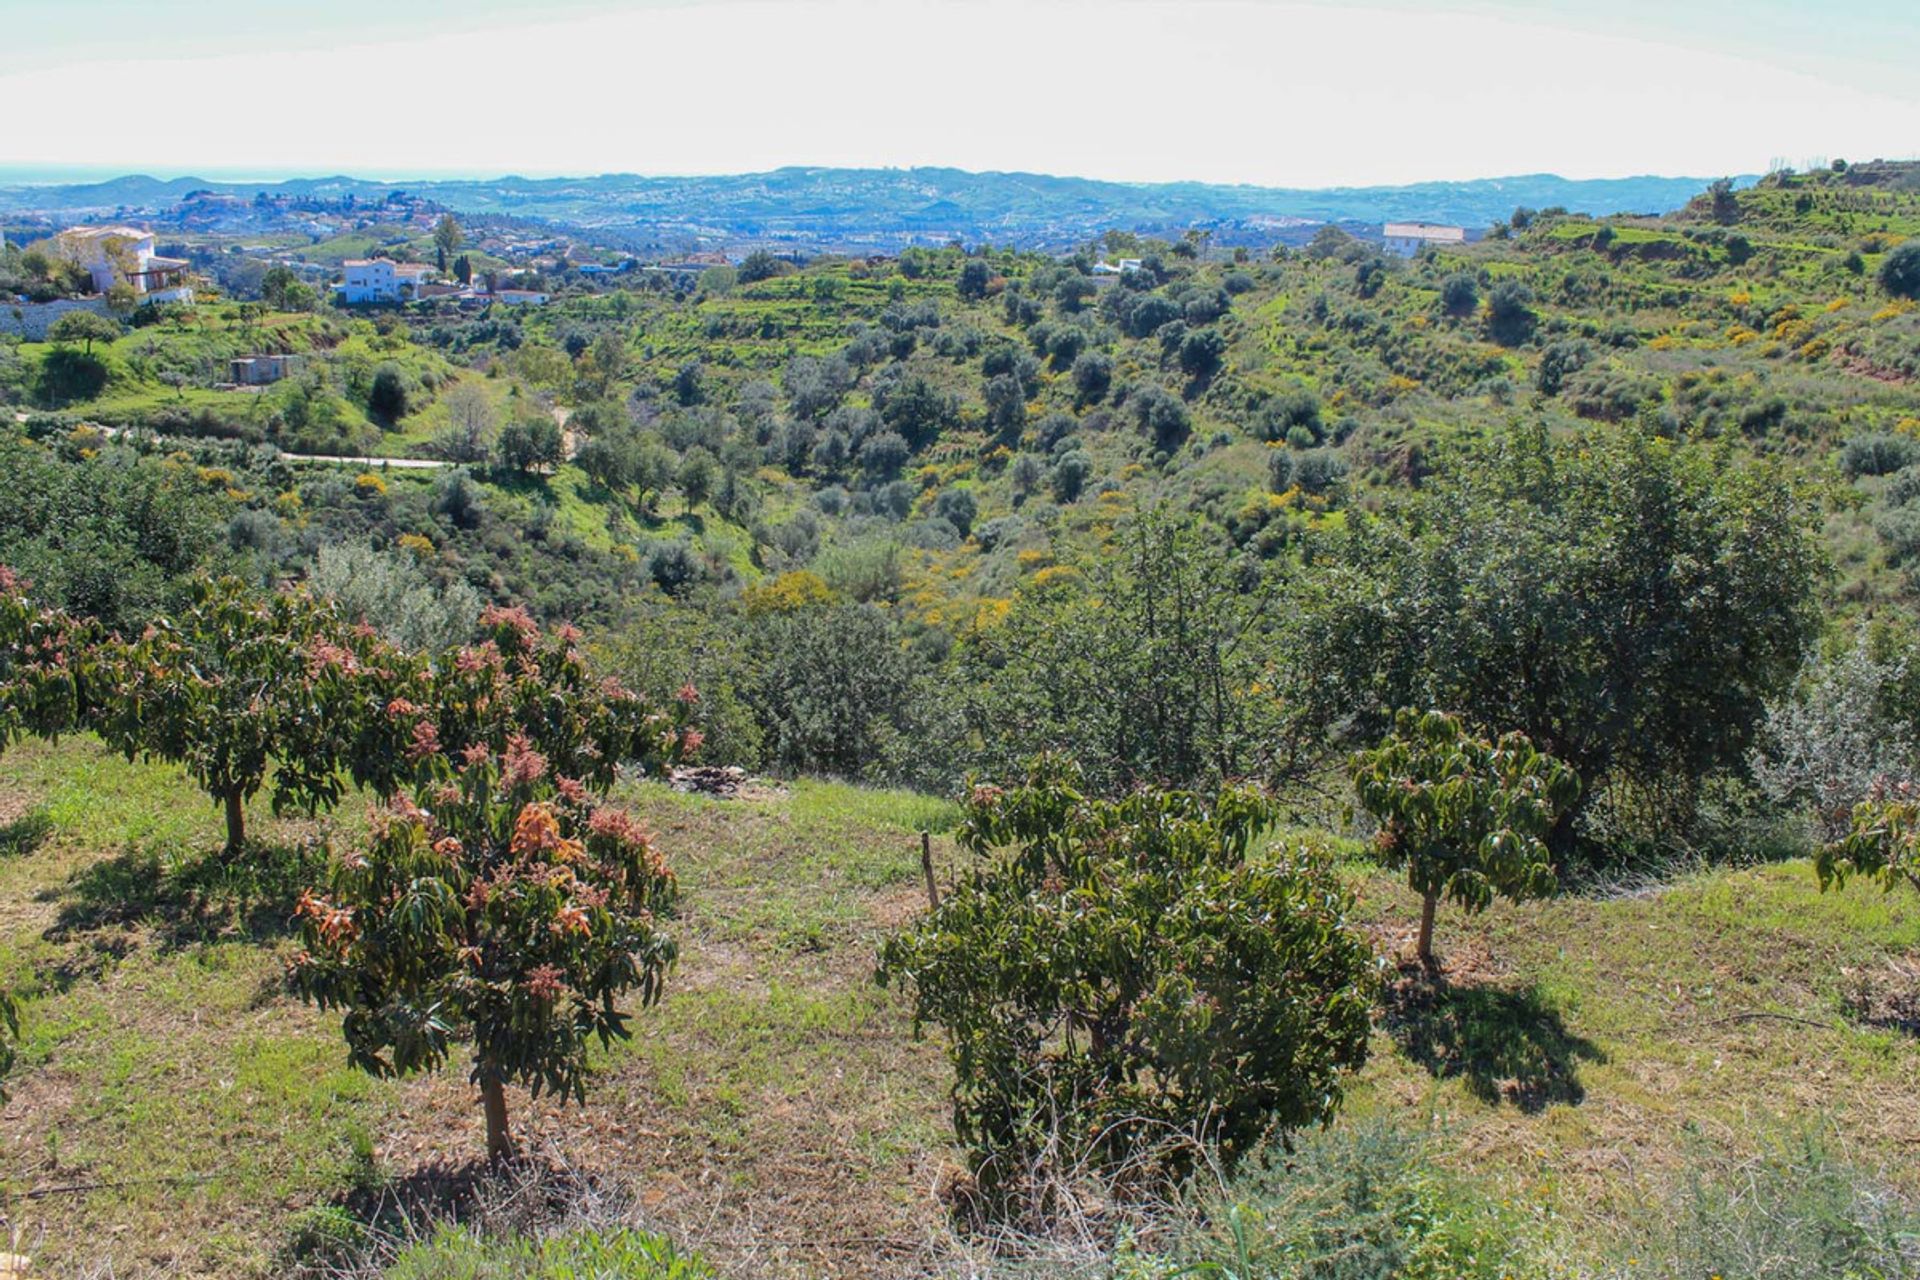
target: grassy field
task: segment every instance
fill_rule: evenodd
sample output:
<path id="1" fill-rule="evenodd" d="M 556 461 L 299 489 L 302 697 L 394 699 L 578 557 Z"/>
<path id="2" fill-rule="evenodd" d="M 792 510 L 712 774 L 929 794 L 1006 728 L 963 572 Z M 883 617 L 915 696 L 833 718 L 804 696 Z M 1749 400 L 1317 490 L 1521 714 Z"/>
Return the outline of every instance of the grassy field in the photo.
<path id="1" fill-rule="evenodd" d="M 372 1187 L 445 1185 L 468 1171 L 482 1144 L 480 1114 L 461 1072 L 393 1084 L 347 1071 L 336 1021 L 288 1000 L 278 980 L 291 943 L 285 905 L 324 829 L 254 814 L 268 867 L 241 878 L 218 870 L 219 815 L 168 769 L 128 765 L 84 737 L 0 756 L 0 980 L 25 994 L 24 1050 L 0 1124 L 0 1197 L 50 1275 L 111 1261 L 117 1275 L 282 1275 L 288 1240 L 315 1206 L 363 1204 Z M 1631 895 L 1499 907 L 1472 924 L 1443 911 L 1444 984 L 1396 983 L 1348 1110 L 1436 1128 L 1448 1163 L 1509 1205 L 1564 1255 L 1609 1237 L 1665 1191 L 1696 1145 L 1738 1155 L 1803 1126 L 1820 1126 L 1845 1153 L 1920 1194 L 1920 1044 L 1907 1029 L 1850 1017 L 1846 993 L 1920 950 L 1920 901 L 1859 886 L 1822 897 L 1802 862 L 1698 875 Z M 639 1018 L 635 1041 L 603 1056 L 585 1109 L 514 1101 L 522 1136 L 534 1150 L 634 1184 L 653 1223 L 737 1277 L 914 1274 L 939 1255 L 946 1224 L 936 1190 L 951 1167 L 939 1047 L 912 1041 L 900 1001 L 870 980 L 879 938 L 921 907 L 915 831 L 949 827 L 953 809 L 927 797 L 805 782 L 722 801 L 640 785 L 625 796 L 657 830 L 685 888 L 682 963 L 661 1006 Z M 1411 899 L 1389 879 L 1358 863 L 1362 924 L 1389 950 L 1410 936 Z M 332 823 L 333 839 L 349 839 L 363 818 L 351 804 Z M 954 848 L 936 833 L 936 859 L 951 866 Z"/>

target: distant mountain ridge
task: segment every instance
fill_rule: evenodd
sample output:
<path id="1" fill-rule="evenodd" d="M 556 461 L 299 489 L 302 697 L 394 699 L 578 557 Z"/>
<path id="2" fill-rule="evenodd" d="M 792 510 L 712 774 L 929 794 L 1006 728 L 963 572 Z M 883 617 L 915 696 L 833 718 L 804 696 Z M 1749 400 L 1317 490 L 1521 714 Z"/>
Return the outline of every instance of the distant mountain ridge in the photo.
<path id="1" fill-rule="evenodd" d="M 198 190 L 242 197 L 270 195 L 379 202 L 395 190 L 410 192 L 467 214 L 502 214 L 595 227 L 654 227 L 745 237 L 824 239 L 876 236 L 939 237 L 1035 244 L 1071 242 L 1113 227 L 1162 232 L 1193 227 L 1328 222 L 1373 223 L 1412 218 L 1481 228 L 1507 216 L 1517 206 L 1565 208 L 1587 214 L 1669 212 L 1705 188 L 1708 178 L 1651 176 L 1573 180 L 1549 174 L 1366 187 L 1276 188 L 1191 182 L 1131 183 L 1014 172 L 974 172 L 949 168 L 873 169 L 790 167 L 754 174 L 678 177 L 619 174 L 572 178 L 425 179 L 418 181 L 375 181 L 340 175 L 253 183 L 132 175 L 85 183 L 0 186 L 0 211 L 95 213 L 165 207 Z"/>

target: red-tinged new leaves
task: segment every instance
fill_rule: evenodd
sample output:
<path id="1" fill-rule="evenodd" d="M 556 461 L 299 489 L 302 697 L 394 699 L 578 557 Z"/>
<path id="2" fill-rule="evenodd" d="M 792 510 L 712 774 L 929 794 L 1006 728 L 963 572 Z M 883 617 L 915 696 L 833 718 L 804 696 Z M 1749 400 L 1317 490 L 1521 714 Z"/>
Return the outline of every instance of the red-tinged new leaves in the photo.
<path id="1" fill-rule="evenodd" d="M 1890 784 L 1881 781 L 1853 811 L 1850 830 L 1843 838 L 1822 847 L 1816 854 L 1815 868 L 1822 890 L 1841 887 L 1854 875 L 1877 882 L 1888 892 L 1902 883 L 1920 892 L 1920 790 L 1905 782 Z"/>

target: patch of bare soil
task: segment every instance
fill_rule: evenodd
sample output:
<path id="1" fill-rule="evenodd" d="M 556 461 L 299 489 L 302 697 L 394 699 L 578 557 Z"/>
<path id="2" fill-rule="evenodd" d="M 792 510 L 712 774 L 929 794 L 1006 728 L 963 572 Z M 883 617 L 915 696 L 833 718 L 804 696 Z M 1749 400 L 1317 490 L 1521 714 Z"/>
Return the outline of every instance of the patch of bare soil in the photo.
<path id="1" fill-rule="evenodd" d="M 1859 1023 L 1920 1038 L 1920 950 L 1902 956 L 1889 958 L 1880 966 L 1843 970 L 1843 1007 L 1848 1016 Z"/>
<path id="2" fill-rule="evenodd" d="M 737 766 L 685 766 L 672 769 L 668 781 L 673 790 L 693 794 L 705 794 L 727 799 L 760 800 L 777 799 L 788 794 L 785 787 L 767 780 L 750 777 L 745 770 Z"/>

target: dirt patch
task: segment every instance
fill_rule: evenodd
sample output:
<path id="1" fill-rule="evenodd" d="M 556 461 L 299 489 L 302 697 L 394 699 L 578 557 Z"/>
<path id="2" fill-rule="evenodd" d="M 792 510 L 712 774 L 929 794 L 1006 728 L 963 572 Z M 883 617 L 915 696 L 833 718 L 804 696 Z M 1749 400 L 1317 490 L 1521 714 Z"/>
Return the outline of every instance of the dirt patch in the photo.
<path id="1" fill-rule="evenodd" d="M 739 766 L 689 766 L 673 768 L 669 776 L 669 784 L 674 790 L 684 793 L 709 795 L 724 799 L 767 800 L 782 798 L 788 793 L 785 787 L 767 780 L 752 778 Z"/>
<path id="2" fill-rule="evenodd" d="M 1920 1038 L 1920 950 L 1889 959 L 1881 966 L 1843 969 L 1843 1008 L 1850 1018 L 1861 1024 Z"/>
<path id="3" fill-rule="evenodd" d="M 1846 372 L 1891 385 L 1900 386 L 1908 383 L 1912 380 L 1905 374 L 1898 371 L 1877 366 L 1860 357 L 1842 356 L 1836 359 L 1836 363 Z"/>

